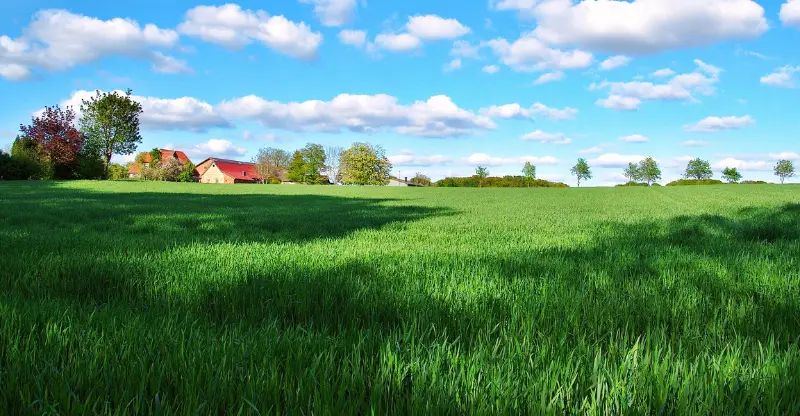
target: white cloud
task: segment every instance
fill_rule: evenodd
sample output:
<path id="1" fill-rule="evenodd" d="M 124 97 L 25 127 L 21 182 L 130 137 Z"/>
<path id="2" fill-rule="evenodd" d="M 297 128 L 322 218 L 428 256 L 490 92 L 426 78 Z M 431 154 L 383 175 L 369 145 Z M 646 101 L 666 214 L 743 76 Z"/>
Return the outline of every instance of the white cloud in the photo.
<path id="1" fill-rule="evenodd" d="M 606 150 L 602 147 L 598 146 L 595 146 L 590 148 L 579 150 L 578 153 L 583 155 L 596 154 L 602 153 L 602 152 Z"/>
<path id="2" fill-rule="evenodd" d="M 445 66 L 444 71 L 447 72 L 451 72 L 460 69 L 462 66 L 462 62 L 460 58 L 457 58 L 452 60 L 447 64 Z"/>
<path id="3" fill-rule="evenodd" d="M 462 160 L 468 164 L 477 165 L 496 166 L 522 164 L 529 162 L 535 165 L 555 165 L 559 162 L 557 158 L 550 156 L 539 157 L 533 156 L 507 157 L 509 158 L 499 157 L 493 157 L 487 154 L 481 153 L 475 153 L 470 156 Z"/>
<path id="4" fill-rule="evenodd" d="M 218 107 L 221 114 L 233 119 L 248 119 L 258 121 L 265 126 L 296 131 L 316 131 L 336 133 L 344 130 L 369 133 L 392 128 L 399 134 L 428 137 L 452 137 L 471 134 L 478 130 L 495 129 L 496 125 L 489 117 L 459 108 L 449 97 L 442 95 L 432 97 L 426 101 L 418 101 L 410 105 L 399 105 L 397 98 L 387 95 L 361 95 L 341 94 L 326 102 L 317 100 L 285 103 L 271 101 L 252 95 L 229 101 L 223 101 Z"/>
<path id="5" fill-rule="evenodd" d="M 648 138 L 642 135 L 638 134 L 633 134 L 635 135 L 623 136 L 625 137 L 620 137 L 619 140 L 626 143 L 644 143 L 649 142 Z"/>
<path id="6" fill-rule="evenodd" d="M 518 71 L 547 70 L 586 68 L 594 62 L 592 54 L 579 50 L 564 51 L 552 48 L 547 44 L 529 34 L 525 34 L 513 43 L 501 38 L 488 41 L 487 44 L 502 61 L 506 65 Z"/>
<path id="7" fill-rule="evenodd" d="M 777 160 L 784 160 L 782 159 L 791 160 L 800 160 L 800 154 L 793 152 L 783 152 L 781 153 L 771 153 L 768 155 L 770 159 Z"/>
<path id="8" fill-rule="evenodd" d="M 562 133 L 546 133 L 541 130 L 537 130 L 526 134 L 521 137 L 522 140 L 526 140 L 537 141 L 543 143 L 547 143 L 557 145 L 563 145 L 572 143 L 572 138 L 567 137 Z"/>
<path id="9" fill-rule="evenodd" d="M 300 2 L 314 5 L 314 11 L 324 26 L 341 26 L 350 23 L 352 20 L 354 12 L 357 7 L 357 0 L 300 0 Z"/>
<path id="10" fill-rule="evenodd" d="M 692 132 L 715 132 L 723 130 L 738 129 L 754 124 L 755 120 L 749 115 L 739 117 L 735 116 L 719 117 L 708 117 L 694 124 L 684 126 L 684 130 Z"/>
<path id="11" fill-rule="evenodd" d="M 628 57 L 623 55 L 616 55 L 618 56 L 613 56 L 603 61 L 600 65 L 600 70 L 611 70 L 619 67 L 626 66 L 632 59 Z"/>
<path id="12" fill-rule="evenodd" d="M 613 153 L 601 154 L 596 158 L 589 161 L 590 166 L 605 168 L 614 168 L 625 167 L 630 163 L 637 163 L 646 158 L 646 156 L 638 155 L 622 155 Z"/>
<path id="13" fill-rule="evenodd" d="M 709 145 L 710 143 L 706 141 L 694 140 L 686 140 L 688 141 L 684 141 L 681 143 L 683 146 L 692 147 L 700 147 Z"/>
<path id="14" fill-rule="evenodd" d="M 338 35 L 339 39 L 341 43 L 358 47 L 363 46 L 366 42 L 367 32 L 360 30 L 342 30 Z"/>
<path id="15" fill-rule="evenodd" d="M 422 41 L 417 37 L 407 33 L 402 33 L 398 34 L 392 33 L 383 33 L 378 35 L 377 35 L 374 41 L 374 45 L 378 48 L 395 52 L 405 52 L 417 49 L 422 45 Z"/>
<path id="16" fill-rule="evenodd" d="M 785 88 L 791 88 L 795 87 L 795 82 L 794 75 L 796 72 L 800 72 L 800 66 L 794 67 L 788 65 L 777 69 L 777 71 L 760 78 L 760 82 L 763 84 L 768 85 Z"/>
<path id="17" fill-rule="evenodd" d="M 557 81 L 564 79 L 565 75 L 563 71 L 557 71 L 553 72 L 550 72 L 543 74 L 536 79 L 533 83 L 535 85 L 540 85 L 546 83 Z"/>
<path id="18" fill-rule="evenodd" d="M 541 103 L 537 102 L 527 109 L 516 103 L 497 106 L 492 106 L 487 108 L 481 109 L 481 113 L 491 117 L 505 119 L 531 119 L 537 114 L 549 119 L 558 121 L 572 119 L 576 116 L 579 110 L 569 107 L 562 109 L 551 108 Z"/>
<path id="19" fill-rule="evenodd" d="M 410 17 L 406 27 L 408 33 L 418 38 L 425 40 L 431 40 L 454 39 L 467 34 L 471 32 L 470 28 L 462 24 L 455 19 L 448 19 L 435 15 L 420 15 Z"/>
<path id="20" fill-rule="evenodd" d="M 196 37 L 208 42 L 219 44 L 229 48 L 239 48 L 257 41 L 274 50 L 285 55 L 301 59 L 311 59 L 315 58 L 323 38 L 319 32 L 314 32 L 304 23 L 295 23 L 282 16 L 271 16 L 262 10 L 255 11 L 249 10 L 242 10 L 237 4 L 228 4 L 221 6 L 198 6 L 186 12 L 184 21 L 178 26 L 178 30 L 185 35 Z"/>
<path id="21" fill-rule="evenodd" d="M 188 147 L 183 147 L 184 152 L 191 157 L 207 157 L 211 156 L 224 157 L 239 157 L 246 154 L 246 149 L 236 146 L 231 141 L 220 139 L 210 139 L 208 141 Z"/>
<path id="22" fill-rule="evenodd" d="M 636 110 L 640 105 L 642 101 L 639 99 L 634 97 L 630 97 L 613 94 L 605 99 L 600 99 L 596 101 L 597 105 L 605 108 L 619 110 Z"/>
<path id="23" fill-rule="evenodd" d="M 763 7 L 753 0 L 670 0 L 637 0 L 629 1 L 613 0 L 591 1 L 551 0 L 538 2 L 520 2 L 528 14 L 536 19 L 535 36 L 545 42 L 558 45 L 571 45 L 595 51 L 635 55 L 652 54 L 669 50 L 706 46 L 720 41 L 755 38 L 769 29 Z"/>
<path id="24" fill-rule="evenodd" d="M 133 99 L 142 104 L 143 112 L 140 119 L 142 130 L 178 130 L 203 131 L 213 128 L 223 128 L 232 127 L 231 123 L 217 113 L 214 107 L 207 103 L 191 97 L 186 97 L 171 99 L 167 99 L 152 97 L 147 97 L 132 95 Z M 78 114 L 83 100 L 89 99 L 95 95 L 94 91 L 79 90 L 72 93 L 70 98 L 61 102 L 62 109 L 71 106 Z M 122 91 L 116 91 L 122 94 Z"/>
<path id="25" fill-rule="evenodd" d="M 455 41 L 450 53 L 453 56 L 475 59 L 480 59 L 479 50 L 480 52 L 480 45 L 473 45 L 466 41 L 460 40 Z"/>
<path id="26" fill-rule="evenodd" d="M 675 71 L 669 68 L 665 68 L 657 70 L 650 74 L 653 78 L 654 77 L 660 78 L 669 77 L 675 74 Z"/>
<path id="27" fill-rule="evenodd" d="M 788 1 L 781 6 L 780 14 L 780 18 L 785 26 L 791 26 L 800 27 L 800 0 L 786 0 Z"/>
<path id="28" fill-rule="evenodd" d="M 488 74 L 494 74 L 500 71 L 500 68 L 496 65 L 487 65 L 482 68 L 482 71 Z"/>
<path id="29" fill-rule="evenodd" d="M 141 26 L 134 20 L 119 18 L 104 20 L 71 13 L 65 10 L 49 9 L 37 12 L 27 27 L 23 29 L 23 36 L 15 40 L 7 36 L 0 36 L 0 76 L 12 80 L 22 80 L 31 77 L 31 68 L 40 68 L 50 71 L 66 70 L 77 65 L 96 61 L 109 56 L 118 55 L 154 61 L 158 67 L 157 59 L 161 58 L 168 59 L 164 54 L 152 54 L 154 49 L 167 49 L 175 47 L 179 36 L 175 31 L 161 28 L 151 24 Z"/>
<path id="30" fill-rule="evenodd" d="M 171 74 L 189 74 L 194 73 L 192 69 L 188 67 L 186 61 L 177 59 L 173 57 L 164 55 L 160 52 L 155 52 L 151 55 L 153 62 L 153 69 L 157 72 Z"/>
<path id="31" fill-rule="evenodd" d="M 773 166 L 772 164 L 766 161 L 748 161 L 731 158 L 725 158 L 711 166 L 715 169 L 723 169 L 727 167 L 748 171 L 767 171 L 772 170 Z"/>
<path id="32" fill-rule="evenodd" d="M 389 161 L 395 166 L 425 166 L 444 165 L 450 163 L 452 159 L 449 157 L 442 155 L 423 156 L 419 155 L 415 155 L 410 150 L 397 155 L 392 155 L 388 156 Z"/>

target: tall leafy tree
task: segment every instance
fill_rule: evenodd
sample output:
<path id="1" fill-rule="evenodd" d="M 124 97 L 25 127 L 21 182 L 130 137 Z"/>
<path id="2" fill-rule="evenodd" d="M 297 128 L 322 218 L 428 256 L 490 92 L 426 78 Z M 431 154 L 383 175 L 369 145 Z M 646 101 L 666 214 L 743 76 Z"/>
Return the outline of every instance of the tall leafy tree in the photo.
<path id="1" fill-rule="evenodd" d="M 476 169 L 476 175 L 479 179 L 479 187 L 482 187 L 483 183 L 484 180 L 488 177 L 489 173 L 488 169 L 486 167 L 482 166 L 478 166 Z"/>
<path id="2" fill-rule="evenodd" d="M 82 102 L 81 109 L 82 116 L 80 122 L 81 129 L 86 135 L 90 147 L 100 154 L 104 161 L 107 170 L 113 155 L 128 155 L 135 152 L 138 144 L 143 140 L 140 134 L 140 116 L 143 112 L 141 104 L 133 100 L 131 96 L 132 92 L 129 88 L 123 96 L 117 92 L 105 93 L 97 91 L 95 96 Z"/>
<path id="3" fill-rule="evenodd" d="M 260 149 L 253 161 L 257 169 L 266 183 L 273 179 L 282 179 L 283 173 L 288 170 L 291 157 L 289 153 L 281 149 L 269 147 Z"/>
<path id="4" fill-rule="evenodd" d="M 702 180 L 709 179 L 713 177 L 713 172 L 710 164 L 708 161 L 697 158 L 688 162 L 684 175 L 685 178 L 689 179 Z"/>
<path id="5" fill-rule="evenodd" d="M 789 178 L 795 176 L 795 171 L 792 161 L 783 159 L 777 162 L 774 168 L 774 174 L 780 178 L 781 184 L 784 184 L 786 178 Z"/>
<path id="6" fill-rule="evenodd" d="M 418 184 L 426 186 L 431 186 L 432 184 L 431 178 L 427 176 L 420 172 L 417 172 L 413 178 L 411 180 L 412 183 Z"/>
<path id="7" fill-rule="evenodd" d="M 592 175 L 590 167 L 587 161 L 583 158 L 579 158 L 575 166 L 572 167 L 570 171 L 573 176 L 576 176 L 577 180 L 578 188 L 582 180 L 587 180 L 592 178 Z"/>
<path id="8" fill-rule="evenodd" d="M 737 168 L 726 167 L 722 172 L 722 178 L 730 183 L 738 183 L 742 179 L 742 175 Z"/>
<path id="9" fill-rule="evenodd" d="M 651 157 L 647 157 L 639 163 L 638 169 L 639 177 L 642 180 L 646 181 L 650 185 L 660 179 L 661 179 L 661 171 L 659 167 L 657 162 Z"/>
<path id="10" fill-rule="evenodd" d="M 341 181 L 343 184 L 364 185 L 385 185 L 387 184 L 392 166 L 385 154 L 384 148 L 378 146 L 374 146 L 368 143 L 354 143 L 351 147 L 341 153 L 340 158 L 340 167 Z"/>
<path id="11" fill-rule="evenodd" d="M 328 176 L 331 183 L 338 183 L 340 180 L 340 168 L 341 166 L 340 161 L 341 155 L 344 150 L 341 146 L 328 146 L 325 150 L 325 170 Z"/>
<path id="12" fill-rule="evenodd" d="M 536 169 L 535 165 L 531 164 L 530 162 L 526 162 L 522 170 L 522 173 L 525 179 L 529 186 L 530 186 L 530 182 L 531 182 L 536 179 Z"/>
<path id="13" fill-rule="evenodd" d="M 299 150 L 295 151 L 289 164 L 287 175 L 288 180 L 294 182 L 305 182 L 305 161 L 302 152 Z"/>
<path id="14" fill-rule="evenodd" d="M 325 168 L 326 157 L 325 148 L 319 144 L 308 143 L 301 151 L 302 156 L 305 163 L 304 172 L 305 170 L 304 182 L 311 183 L 322 183 L 321 173 Z"/>
<path id="15" fill-rule="evenodd" d="M 630 162 L 627 167 L 624 171 L 623 175 L 628 179 L 628 182 L 638 182 L 641 177 L 638 165 L 632 162 Z"/>
<path id="16" fill-rule="evenodd" d="M 50 166 L 56 178 L 68 178 L 77 164 L 79 155 L 84 145 L 84 137 L 74 125 L 75 113 L 71 108 L 63 109 L 56 107 L 46 107 L 42 115 L 33 117 L 30 125 L 21 125 L 20 130 L 23 136 L 31 141 L 20 144 L 24 148 L 34 143 L 39 159 Z"/>

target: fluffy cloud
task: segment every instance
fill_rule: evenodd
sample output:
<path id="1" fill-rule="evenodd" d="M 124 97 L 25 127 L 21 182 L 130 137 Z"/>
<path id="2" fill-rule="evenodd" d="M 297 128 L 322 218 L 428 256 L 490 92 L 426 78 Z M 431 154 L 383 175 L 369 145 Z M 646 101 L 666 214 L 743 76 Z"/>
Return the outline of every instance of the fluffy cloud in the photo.
<path id="1" fill-rule="evenodd" d="M 338 36 L 341 43 L 355 46 L 359 47 L 364 45 L 366 42 L 367 33 L 365 31 L 357 30 L 341 30 Z"/>
<path id="2" fill-rule="evenodd" d="M 788 65 L 783 67 L 779 68 L 775 72 L 760 78 L 762 84 L 786 88 L 793 88 L 795 85 L 794 73 L 800 72 L 800 66 L 794 67 Z"/>
<path id="3" fill-rule="evenodd" d="M 327 102 L 316 100 L 286 103 L 271 101 L 252 95 L 230 101 L 224 101 L 218 106 L 220 114 L 233 119 L 245 119 L 256 120 L 268 127 L 285 129 L 295 131 L 317 131 L 335 133 L 345 130 L 356 132 L 372 132 L 393 128 L 400 134 L 427 137 L 452 137 L 471 134 L 477 130 L 495 129 L 496 125 L 488 116 L 476 114 L 470 111 L 459 108 L 449 97 L 442 95 L 432 97 L 426 101 L 418 101 L 410 105 L 400 105 L 395 97 L 384 95 L 358 95 L 342 94 Z"/>
<path id="4" fill-rule="evenodd" d="M 602 107 L 624 110 L 636 110 L 643 100 L 680 100 L 697 101 L 695 95 L 712 95 L 715 91 L 715 84 L 719 82 L 719 75 L 722 71 L 721 69 L 695 58 L 694 62 L 698 67 L 693 73 L 679 74 L 674 76 L 664 84 L 655 84 L 651 82 L 636 81 L 628 82 L 612 82 L 604 81 L 598 84 L 591 84 L 590 90 L 609 89 L 609 97 L 604 100 L 600 100 L 596 103 Z"/>
<path id="5" fill-rule="evenodd" d="M 753 0 L 674 0 L 670 1 L 656 0 L 637 0 L 629 1 L 615 0 L 593 1 L 551 0 L 540 2 L 512 2 L 536 19 L 537 25 L 534 34 L 544 42 L 559 45 L 572 45 L 590 50 L 633 55 L 651 54 L 669 50 L 705 46 L 720 41 L 736 39 L 751 39 L 760 35 L 768 29 L 763 7 Z"/>
<path id="6" fill-rule="evenodd" d="M 536 79 L 533 83 L 535 85 L 540 85 L 546 83 L 557 81 L 564 79 L 565 75 L 563 71 L 557 71 L 553 72 L 550 72 L 543 74 Z"/>
<path id="7" fill-rule="evenodd" d="M 766 161 L 748 161 L 732 158 L 725 158 L 711 166 L 715 169 L 723 169 L 727 167 L 748 171 L 767 171 L 772 170 L 773 166 L 772 164 Z"/>
<path id="8" fill-rule="evenodd" d="M 646 156 L 638 155 L 623 155 L 612 153 L 606 153 L 608 154 L 603 154 L 594 159 L 590 160 L 588 163 L 592 166 L 604 168 L 618 168 L 625 167 L 630 163 L 637 163 L 646 158 Z"/>
<path id="9" fill-rule="evenodd" d="M 623 55 L 618 55 L 609 58 L 603 61 L 600 65 L 600 70 L 611 70 L 619 67 L 626 66 L 632 59 L 628 57 Z"/>
<path id="10" fill-rule="evenodd" d="M 475 59 L 480 59 L 479 53 L 481 46 L 479 45 L 473 45 L 466 41 L 460 40 L 455 41 L 450 53 L 451 55 L 459 57 Z"/>
<path id="11" fill-rule="evenodd" d="M 186 12 L 184 21 L 177 27 L 181 33 L 230 48 L 240 48 L 257 40 L 277 52 L 299 59 L 312 59 L 317 56 L 317 52 L 323 38 L 319 32 L 314 32 L 304 23 L 295 23 L 282 16 L 271 16 L 262 10 L 255 11 L 249 10 L 242 10 L 237 4 L 228 4 L 221 6 L 198 6 Z"/>
<path id="12" fill-rule="evenodd" d="M 650 74 L 653 78 L 654 77 L 660 78 L 669 77 L 675 74 L 675 71 L 669 68 L 665 68 L 657 70 Z"/>
<path id="13" fill-rule="evenodd" d="M 791 26 L 800 27 L 800 0 L 787 0 L 787 2 L 782 5 L 780 12 L 780 17 L 782 21 L 785 26 Z"/>
<path id="14" fill-rule="evenodd" d="M 389 161 L 396 166 L 430 166 L 447 164 L 451 162 L 451 158 L 443 155 L 422 156 L 418 155 L 414 155 L 414 153 L 410 151 L 405 151 L 400 153 L 402 154 L 388 156 Z"/>
<path id="15" fill-rule="evenodd" d="M 606 150 L 602 147 L 600 146 L 593 146 L 593 147 L 585 149 L 579 150 L 578 153 L 583 155 L 596 154 L 602 153 L 602 152 Z"/>
<path id="16" fill-rule="evenodd" d="M 543 143 L 548 143 L 556 145 L 563 145 L 568 144 L 572 142 L 571 138 L 567 137 L 562 133 L 546 133 L 541 130 L 537 130 L 526 134 L 521 137 L 522 140 L 526 140 L 537 141 Z"/>
<path id="17" fill-rule="evenodd" d="M 543 104 L 538 102 L 528 108 L 525 108 L 516 103 L 490 107 L 482 109 L 481 113 L 491 117 L 505 119 L 531 119 L 538 114 L 549 119 L 558 121 L 572 119 L 578 112 L 578 110 L 567 106 L 563 109 L 550 108 Z"/>
<path id="18" fill-rule="evenodd" d="M 422 45 L 422 41 L 418 37 L 405 33 L 398 34 L 390 33 L 384 33 L 377 35 L 372 45 L 380 49 L 388 50 L 394 52 L 405 52 L 417 49 Z"/>
<path id="19" fill-rule="evenodd" d="M 487 42 L 487 44 L 505 65 L 519 71 L 572 69 L 579 68 L 586 68 L 594 62 L 592 54 L 579 50 L 564 51 L 559 49 L 555 49 L 528 33 L 511 43 L 505 39 L 499 38 Z"/>
<path id="20" fill-rule="evenodd" d="M 223 128 L 232 127 L 231 123 L 217 113 L 213 107 L 209 104 L 191 97 L 186 97 L 171 99 L 137 96 L 133 95 L 133 99 L 142 104 L 143 112 L 140 119 L 142 130 L 185 130 L 202 132 L 212 128 Z M 70 106 L 78 113 L 82 101 L 95 95 L 94 91 L 79 90 L 74 92 L 70 98 L 60 103 L 62 108 Z"/>
<path id="21" fill-rule="evenodd" d="M 684 126 L 684 130 L 692 132 L 715 132 L 723 130 L 738 129 L 754 124 L 755 120 L 750 115 L 746 115 L 741 117 L 734 116 L 720 117 L 708 117 L 694 124 Z"/>
<path id="22" fill-rule="evenodd" d="M 771 153 L 768 155 L 770 159 L 777 160 L 781 160 L 785 159 L 790 160 L 800 160 L 800 154 L 793 152 L 783 152 L 781 153 Z"/>
<path id="23" fill-rule="evenodd" d="M 12 80 L 22 80 L 31 77 L 31 68 L 39 68 L 50 71 L 64 70 L 85 63 L 93 62 L 112 55 L 120 55 L 153 61 L 155 67 L 176 69 L 175 65 L 170 66 L 163 64 L 167 60 L 177 61 L 160 53 L 154 54 L 153 49 L 169 49 L 176 45 L 179 37 L 176 31 L 159 28 L 151 23 L 141 27 L 135 20 L 116 18 L 104 20 L 71 13 L 64 10 L 49 9 L 37 12 L 28 26 L 23 29 L 23 36 L 17 39 L 12 39 L 7 36 L 0 36 L 0 76 Z"/>
<path id="24" fill-rule="evenodd" d="M 500 71 L 500 69 L 498 66 L 494 65 L 487 65 L 482 68 L 482 71 L 488 74 L 494 74 Z"/>
<path id="25" fill-rule="evenodd" d="M 493 157 L 487 154 L 481 153 L 476 153 L 462 160 L 465 162 L 474 165 L 498 166 L 507 165 L 520 165 L 529 162 L 535 165 L 555 165 L 559 162 L 557 158 L 550 156 L 541 157 L 531 156 L 525 156 L 505 158 L 501 157 Z"/>
<path id="26" fill-rule="evenodd" d="M 457 58 L 452 60 L 447 64 L 445 66 L 444 71 L 447 72 L 451 72 L 461 68 L 462 66 L 462 62 L 460 58 Z"/>
<path id="27" fill-rule="evenodd" d="M 471 32 L 470 28 L 462 24 L 455 19 L 448 19 L 435 15 L 424 15 L 420 16 L 411 16 L 406 26 L 408 33 L 423 40 L 432 40 L 453 39 L 462 36 Z"/>
<path id="28" fill-rule="evenodd" d="M 646 137 L 642 135 L 638 134 L 633 134 L 635 135 L 623 136 L 625 137 L 620 137 L 619 140 L 626 143 L 645 143 L 649 141 L 650 140 Z"/>
<path id="29" fill-rule="evenodd" d="M 313 4 L 315 13 L 324 26 L 342 26 L 352 21 L 353 15 L 357 5 L 356 0 L 300 0 L 302 3 Z"/>
<path id="30" fill-rule="evenodd" d="M 220 139 L 211 139 L 206 142 L 190 146 L 180 146 L 189 157 L 207 157 L 211 156 L 222 157 L 239 157 L 245 155 L 246 149 L 236 146 L 231 141 Z"/>

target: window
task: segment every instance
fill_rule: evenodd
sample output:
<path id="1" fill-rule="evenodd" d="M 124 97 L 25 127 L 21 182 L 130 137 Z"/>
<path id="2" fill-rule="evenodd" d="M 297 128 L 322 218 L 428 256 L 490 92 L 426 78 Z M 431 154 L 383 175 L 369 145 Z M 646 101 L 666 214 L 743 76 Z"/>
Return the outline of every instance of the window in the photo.
<path id="1" fill-rule="evenodd" d="M 242 171 L 242 176 L 245 177 L 246 177 L 246 171 Z"/>

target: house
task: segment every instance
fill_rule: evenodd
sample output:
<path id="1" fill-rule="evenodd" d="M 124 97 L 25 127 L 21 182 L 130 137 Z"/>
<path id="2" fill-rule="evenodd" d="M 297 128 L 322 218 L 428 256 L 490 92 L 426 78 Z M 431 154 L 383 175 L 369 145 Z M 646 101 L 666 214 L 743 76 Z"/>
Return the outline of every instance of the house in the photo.
<path id="1" fill-rule="evenodd" d="M 407 176 L 403 181 L 398 178 L 390 177 L 389 182 L 387 186 L 399 186 L 416 187 L 420 187 L 424 186 L 424 185 L 408 181 L 408 180 Z"/>
<path id="2" fill-rule="evenodd" d="M 185 164 L 187 162 L 191 162 L 184 152 L 166 149 L 158 149 L 161 153 L 161 164 L 165 164 L 168 160 L 173 158 L 178 160 L 181 164 Z M 137 163 L 132 163 L 129 167 L 129 177 L 132 178 L 138 177 L 141 171 L 141 166 Z M 149 152 L 142 152 L 136 159 L 137 161 L 141 159 L 145 167 L 149 167 L 152 156 Z"/>
<path id="3" fill-rule="evenodd" d="M 252 163 L 216 158 L 208 158 L 196 166 L 196 171 L 199 177 L 199 182 L 204 183 L 223 183 L 227 184 L 240 183 L 258 183 L 263 180 L 255 165 Z"/>

